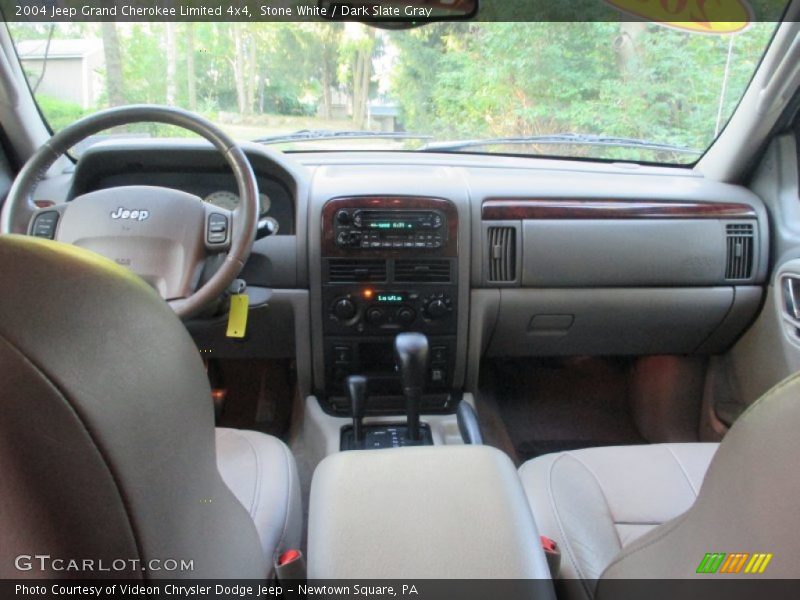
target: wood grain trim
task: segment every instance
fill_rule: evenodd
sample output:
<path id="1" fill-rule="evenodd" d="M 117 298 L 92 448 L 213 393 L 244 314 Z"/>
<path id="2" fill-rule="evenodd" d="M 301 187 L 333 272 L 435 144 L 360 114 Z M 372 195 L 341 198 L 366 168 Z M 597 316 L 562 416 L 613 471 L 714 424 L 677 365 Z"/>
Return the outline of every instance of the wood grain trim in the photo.
<path id="1" fill-rule="evenodd" d="M 484 201 L 482 208 L 482 219 L 488 220 L 561 219 L 569 220 L 588 219 L 680 219 L 757 218 L 757 213 L 750 205 L 739 203 L 721 202 L 669 201 L 627 200 L 613 199 L 541 199 L 527 198 L 523 199 L 491 198 Z"/>
<path id="2" fill-rule="evenodd" d="M 454 203 L 443 198 L 412 196 L 357 196 L 353 197 L 341 197 L 330 200 L 322 207 L 322 253 L 324 257 L 351 257 L 356 256 L 365 258 L 378 257 L 396 257 L 413 258 L 417 256 L 437 256 L 454 257 L 458 255 L 458 212 Z M 340 208 L 366 208 L 388 210 L 394 209 L 405 210 L 439 210 L 445 215 L 447 222 L 447 241 L 443 248 L 432 250 L 390 250 L 386 249 L 365 251 L 340 248 L 335 245 L 333 220 L 336 213 Z"/>

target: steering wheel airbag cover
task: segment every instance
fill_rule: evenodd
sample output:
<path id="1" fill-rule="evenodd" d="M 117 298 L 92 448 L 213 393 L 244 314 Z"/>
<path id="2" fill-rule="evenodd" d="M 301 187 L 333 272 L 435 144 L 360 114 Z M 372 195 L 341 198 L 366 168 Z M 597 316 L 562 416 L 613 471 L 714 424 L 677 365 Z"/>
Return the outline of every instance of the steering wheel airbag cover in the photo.
<path id="1" fill-rule="evenodd" d="M 20 172 L 11 189 L 0 216 L 0 233 L 25 233 L 32 215 L 37 211 L 30 195 L 55 160 L 76 144 L 87 137 L 113 127 L 140 122 L 154 122 L 178 126 L 194 132 L 204 137 L 221 153 L 232 169 L 237 185 L 240 202 L 232 214 L 231 241 L 226 258 L 213 276 L 197 290 L 172 305 L 179 317 L 186 318 L 196 314 L 205 306 L 220 296 L 239 273 L 250 253 L 255 238 L 258 218 L 258 188 L 252 168 L 243 151 L 230 137 L 209 121 L 190 112 L 170 107 L 150 105 L 136 105 L 109 109 L 86 117 L 57 133 L 33 155 Z M 181 291 L 165 289 L 161 297 L 170 298 L 174 292 L 180 296 Z M 190 277 L 179 279 L 178 288 L 185 288 Z M 196 218 L 193 210 L 186 216 L 191 222 Z M 74 235 L 79 244 L 86 236 Z M 67 209 L 64 220 L 69 219 Z M 184 235 L 178 231 L 178 238 Z M 183 245 L 183 239 L 177 243 Z"/>

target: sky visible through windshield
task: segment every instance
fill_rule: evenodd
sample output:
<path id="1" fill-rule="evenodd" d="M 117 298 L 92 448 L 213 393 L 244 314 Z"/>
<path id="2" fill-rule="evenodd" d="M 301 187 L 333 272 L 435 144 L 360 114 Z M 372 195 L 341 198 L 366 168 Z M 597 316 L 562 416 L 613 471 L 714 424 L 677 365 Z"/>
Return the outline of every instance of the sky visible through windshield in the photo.
<path id="1" fill-rule="evenodd" d="M 387 31 L 356 23 L 106 23 L 9 24 L 22 64 L 43 114 L 55 130 L 104 107 L 136 103 L 153 103 L 179 106 L 205 115 L 241 141 L 305 130 L 360 131 L 419 134 L 419 139 L 400 136 L 281 142 L 282 150 L 358 149 L 375 150 L 415 150 L 439 146 L 449 151 L 486 152 L 691 164 L 697 160 L 726 124 L 744 92 L 777 24 L 753 23 L 742 33 L 723 35 L 692 34 L 645 22 L 433 23 L 410 30 Z M 159 125 L 138 125 L 108 135 L 187 136 L 182 131 Z M 536 137 L 519 144 L 507 141 L 453 146 L 442 142 Z M 631 139 L 657 144 L 630 144 Z M 563 134 L 581 134 L 564 141 Z"/>

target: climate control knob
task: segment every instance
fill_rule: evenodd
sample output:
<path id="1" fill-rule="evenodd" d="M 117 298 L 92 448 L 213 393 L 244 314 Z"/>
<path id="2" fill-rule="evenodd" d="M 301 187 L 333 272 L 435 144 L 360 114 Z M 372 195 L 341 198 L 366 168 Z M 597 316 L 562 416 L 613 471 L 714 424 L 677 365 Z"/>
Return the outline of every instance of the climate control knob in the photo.
<path id="1" fill-rule="evenodd" d="M 446 294 L 438 294 L 426 298 L 423 304 L 424 308 L 424 314 L 427 319 L 436 320 L 443 318 L 452 311 L 452 301 Z"/>
<path id="2" fill-rule="evenodd" d="M 397 311 L 396 316 L 397 320 L 403 325 L 406 326 L 411 325 L 415 321 L 416 317 L 416 313 L 414 309 L 410 307 L 402 307 Z"/>
<path id="3" fill-rule="evenodd" d="M 349 298 L 344 297 L 338 300 L 334 303 L 333 310 L 333 314 L 338 320 L 345 321 L 352 319 L 356 314 L 357 308 L 354 302 Z"/>
<path id="4" fill-rule="evenodd" d="M 385 319 L 385 315 L 384 311 L 380 308 L 373 307 L 368 310 L 366 314 L 366 318 L 368 323 L 372 325 L 382 325 Z"/>
<path id="5" fill-rule="evenodd" d="M 428 316 L 432 319 L 437 319 L 445 316 L 448 311 L 446 303 L 441 299 L 435 299 L 428 303 L 426 307 L 426 312 Z"/>

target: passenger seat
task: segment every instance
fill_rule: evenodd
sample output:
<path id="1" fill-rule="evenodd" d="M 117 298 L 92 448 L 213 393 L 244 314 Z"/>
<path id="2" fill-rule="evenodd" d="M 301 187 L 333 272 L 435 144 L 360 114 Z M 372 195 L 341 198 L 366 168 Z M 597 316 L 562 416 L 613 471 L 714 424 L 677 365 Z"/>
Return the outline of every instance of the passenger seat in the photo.
<path id="1" fill-rule="evenodd" d="M 773 553 L 766 572 L 772 578 L 800 576 L 796 557 L 800 554 L 800 510 L 800 477 L 793 465 L 800 454 L 800 376 L 794 375 L 771 390 L 742 415 L 720 444 L 686 443 L 594 448 L 540 456 L 523 464 L 519 472 L 540 533 L 556 541 L 562 552 L 558 586 L 561 598 L 588 599 L 602 596 L 602 580 L 647 578 L 680 579 L 702 576 L 697 570 L 706 553 Z"/>

